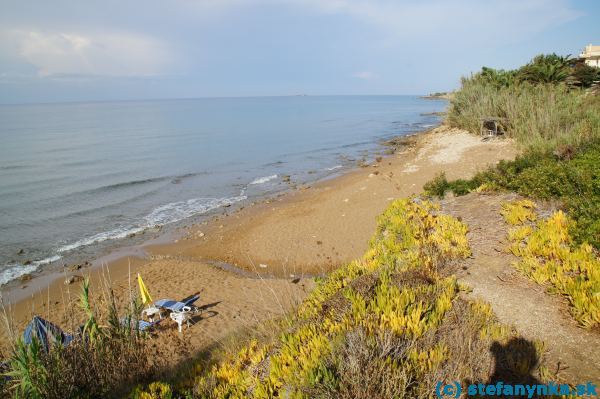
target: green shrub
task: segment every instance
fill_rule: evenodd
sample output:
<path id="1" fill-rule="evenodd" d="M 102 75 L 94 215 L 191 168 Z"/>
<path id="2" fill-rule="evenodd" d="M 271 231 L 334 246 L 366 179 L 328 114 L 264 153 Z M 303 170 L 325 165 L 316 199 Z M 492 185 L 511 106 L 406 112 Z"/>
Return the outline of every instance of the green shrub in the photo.
<path id="1" fill-rule="evenodd" d="M 454 195 L 460 196 L 464 195 L 477 188 L 481 183 L 477 180 L 473 179 L 469 180 L 460 179 L 452 181 L 448 181 L 444 172 L 441 172 L 433 179 L 424 185 L 424 194 L 429 197 L 434 197 L 443 198 L 447 191 L 452 191 Z"/>
<path id="2" fill-rule="evenodd" d="M 478 133 L 482 118 L 491 117 L 504 118 L 502 129 L 525 150 L 524 154 L 513 161 L 502 161 L 497 166 L 477 174 L 473 179 L 449 181 L 441 174 L 424 186 L 426 195 L 442 197 L 449 189 L 456 195 L 463 195 L 481 186 L 510 190 L 525 196 L 547 200 L 556 198 L 576 222 L 571 229 L 570 233 L 578 243 L 586 241 L 600 249 L 600 96 L 581 90 L 600 79 L 600 69 L 587 66 L 556 54 L 536 56 L 531 62 L 519 69 L 508 71 L 486 68 L 469 78 L 463 78 L 461 88 L 451 99 L 447 119 L 449 125 Z"/>
<path id="3" fill-rule="evenodd" d="M 477 188 L 479 185 L 476 180 L 471 180 L 457 179 L 449 183 L 449 186 L 454 195 L 458 196 L 467 194 L 471 191 Z"/>
<path id="4" fill-rule="evenodd" d="M 572 85 L 585 88 L 591 87 L 594 83 L 600 81 L 600 68 L 590 66 L 582 62 L 577 64 L 573 67 L 569 82 Z"/>
<path id="5" fill-rule="evenodd" d="M 442 174 L 426 184 L 426 192 L 428 187 L 439 188 L 435 195 L 451 190 L 457 195 L 463 195 L 484 184 L 498 188 L 516 192 L 524 196 L 544 200 L 559 200 L 563 208 L 576 222 L 570 229 L 570 233 L 577 243 L 587 242 L 600 249 L 600 138 L 574 150 L 573 159 L 561 160 L 555 153 L 545 152 L 529 151 L 511 161 L 502 161 L 496 166 L 479 173 L 469 180 L 447 181 Z"/>
<path id="6" fill-rule="evenodd" d="M 434 197 L 443 198 L 450 187 L 449 183 L 444 172 L 440 172 L 435 178 L 428 182 L 424 186 L 424 191 L 427 196 Z"/>

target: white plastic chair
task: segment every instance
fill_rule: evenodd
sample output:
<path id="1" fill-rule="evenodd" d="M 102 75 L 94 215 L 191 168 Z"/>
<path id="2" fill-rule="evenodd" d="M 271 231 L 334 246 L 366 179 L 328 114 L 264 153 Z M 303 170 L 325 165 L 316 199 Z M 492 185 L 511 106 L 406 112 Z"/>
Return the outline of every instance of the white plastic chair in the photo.
<path id="1" fill-rule="evenodd" d="M 178 330 L 181 334 L 182 330 L 182 326 L 185 321 L 189 329 L 191 319 L 193 314 L 192 311 L 191 307 L 187 306 L 184 306 L 181 311 L 175 311 L 171 313 L 170 314 L 170 318 L 176 322 L 177 322 L 178 326 Z"/>
<path id="2" fill-rule="evenodd" d="M 156 314 L 157 316 L 158 314 L 159 320 L 162 320 L 162 313 L 160 308 L 152 305 L 142 311 L 142 316 L 144 316 L 144 315 L 153 321 Z"/>

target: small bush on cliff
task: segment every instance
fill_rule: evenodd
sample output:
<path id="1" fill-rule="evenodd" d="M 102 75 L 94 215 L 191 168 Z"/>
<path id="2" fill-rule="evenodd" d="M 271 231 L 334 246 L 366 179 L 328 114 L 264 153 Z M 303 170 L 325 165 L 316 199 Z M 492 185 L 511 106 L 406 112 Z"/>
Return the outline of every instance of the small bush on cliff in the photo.
<path id="1" fill-rule="evenodd" d="M 442 173 L 437 174 L 435 178 L 425 184 L 423 188 L 426 195 L 433 197 L 443 198 L 448 190 L 450 190 L 450 185 L 448 181 L 444 172 L 440 172 Z"/>
<path id="2" fill-rule="evenodd" d="M 569 80 L 569 83 L 574 86 L 586 88 L 591 86 L 600 82 L 600 68 L 590 66 L 584 63 L 579 63 L 574 66 Z"/>
<path id="3" fill-rule="evenodd" d="M 469 180 L 459 179 L 451 181 L 448 181 L 444 172 L 440 172 L 434 179 L 424 184 L 424 194 L 430 197 L 434 197 L 443 198 L 448 191 L 451 191 L 456 196 L 464 195 L 479 187 L 481 183 L 473 179 Z"/>

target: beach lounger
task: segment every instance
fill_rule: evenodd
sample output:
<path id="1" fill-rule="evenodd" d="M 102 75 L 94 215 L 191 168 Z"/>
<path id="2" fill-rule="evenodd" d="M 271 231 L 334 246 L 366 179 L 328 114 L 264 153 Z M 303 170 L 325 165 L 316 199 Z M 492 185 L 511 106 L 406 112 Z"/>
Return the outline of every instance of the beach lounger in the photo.
<path id="1" fill-rule="evenodd" d="M 146 331 L 150 329 L 154 328 L 160 323 L 161 319 L 158 320 L 150 322 L 143 320 L 138 320 L 138 330 L 141 331 Z"/>
<path id="2" fill-rule="evenodd" d="M 154 321 L 149 322 L 144 320 L 134 320 L 127 316 L 120 320 L 122 326 L 128 326 L 131 328 L 135 328 L 142 332 L 147 331 L 157 326 L 161 321 L 161 319 Z M 137 321 L 137 326 L 136 324 Z"/>
<path id="3" fill-rule="evenodd" d="M 168 299 L 163 299 L 155 301 L 148 309 L 145 313 L 147 315 L 154 315 L 158 313 L 160 318 L 162 318 L 161 310 L 164 309 L 170 311 L 169 317 L 176 322 L 178 325 L 179 332 L 182 332 L 182 326 L 184 322 L 189 326 L 190 321 L 194 314 L 198 313 L 200 309 L 193 305 L 199 298 L 199 295 L 194 295 L 179 301 Z"/>
<path id="4" fill-rule="evenodd" d="M 157 308 L 161 308 L 166 309 L 172 312 L 178 312 L 182 311 L 185 306 L 190 307 L 192 313 L 196 308 L 193 304 L 199 299 L 199 295 L 195 295 L 181 301 L 177 301 L 169 299 L 162 299 L 154 302 L 152 306 Z"/>

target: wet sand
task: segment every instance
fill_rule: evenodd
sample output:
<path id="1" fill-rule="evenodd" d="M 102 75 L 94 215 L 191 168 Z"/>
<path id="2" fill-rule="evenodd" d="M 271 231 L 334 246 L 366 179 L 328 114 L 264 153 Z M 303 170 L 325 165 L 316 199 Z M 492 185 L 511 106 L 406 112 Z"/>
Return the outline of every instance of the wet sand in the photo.
<path id="1" fill-rule="evenodd" d="M 443 170 L 449 178 L 467 177 L 502 159 L 512 159 L 518 151 L 511 140 L 484 141 L 468 133 L 443 126 L 415 136 L 411 146 L 401 147 L 396 153 L 336 178 L 321 182 L 310 187 L 299 187 L 284 195 L 215 218 L 208 223 L 193 226 L 173 243 L 143 246 L 147 257 L 132 256 L 113 260 L 103 267 L 93 267 L 68 274 L 7 309 L 15 323 L 15 331 L 20 332 L 33 314 L 38 314 L 69 330 L 82 320 L 81 313 L 66 304 L 79 293 L 79 283 L 65 285 L 63 280 L 71 274 L 91 274 L 93 292 L 99 295 L 100 282 L 108 279 L 120 302 L 126 303 L 130 285 L 136 291 L 135 274 L 140 271 L 154 299 L 166 297 L 180 299 L 199 292 L 201 296 L 197 304 L 205 309 L 203 317 L 179 334 L 174 323 L 167 319 L 149 344 L 172 366 L 210 346 L 217 345 L 226 336 L 245 328 L 254 328 L 269 319 L 282 315 L 303 299 L 314 285 L 310 277 L 328 272 L 336 267 L 362 255 L 375 228 L 376 218 L 393 199 L 421 193 L 423 184 Z"/>

